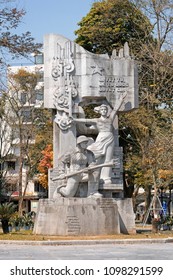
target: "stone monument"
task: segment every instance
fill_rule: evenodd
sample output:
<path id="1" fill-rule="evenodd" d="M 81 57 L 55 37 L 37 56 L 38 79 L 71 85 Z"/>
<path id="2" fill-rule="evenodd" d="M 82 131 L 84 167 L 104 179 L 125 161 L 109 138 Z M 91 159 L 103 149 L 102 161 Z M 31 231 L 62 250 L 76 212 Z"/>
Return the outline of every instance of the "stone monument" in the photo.
<path id="1" fill-rule="evenodd" d="M 105 235 L 121 233 L 135 233 L 135 224 L 131 198 L 124 198 L 123 175 L 123 153 L 118 141 L 118 114 L 127 112 L 138 107 L 138 88 L 137 69 L 134 61 L 129 54 L 129 48 L 127 42 L 118 53 L 115 49 L 110 57 L 106 54 L 99 55 L 88 52 L 84 48 L 62 36 L 54 34 L 47 34 L 44 41 L 44 62 L 45 66 L 44 89 L 44 107 L 52 109 L 54 122 L 54 137 L 53 141 L 54 155 L 54 167 L 49 172 L 49 198 L 40 200 L 33 233 L 52 235 Z M 94 118 L 86 118 L 84 108 L 92 104 L 99 117 Z"/>

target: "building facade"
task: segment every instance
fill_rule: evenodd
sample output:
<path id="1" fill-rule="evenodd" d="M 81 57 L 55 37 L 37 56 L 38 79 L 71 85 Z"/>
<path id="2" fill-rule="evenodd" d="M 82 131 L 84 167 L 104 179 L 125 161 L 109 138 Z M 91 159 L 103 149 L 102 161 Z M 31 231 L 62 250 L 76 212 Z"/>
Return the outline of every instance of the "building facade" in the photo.
<path id="1" fill-rule="evenodd" d="M 8 98 L 6 99 L 5 110 L 7 116 L 4 126 L 5 136 L 3 140 L 3 152 L 4 160 L 2 165 L 4 178 L 4 188 L 2 188 L 2 194 L 5 200 L 14 201 L 17 205 L 21 192 L 24 199 L 23 202 L 23 212 L 37 211 L 37 206 L 39 198 L 47 197 L 47 190 L 44 189 L 39 182 L 37 174 L 31 175 L 28 176 L 29 169 L 27 152 L 26 150 L 34 144 L 36 135 L 34 129 L 35 113 L 43 107 L 44 82 L 43 78 L 44 72 L 43 56 L 40 56 L 35 59 L 36 64 L 27 66 L 12 66 L 8 68 L 8 73 L 7 77 L 8 83 Z M 24 85 L 22 82 L 22 75 L 27 73 L 31 73 L 30 78 L 36 77 L 36 84 L 32 89 L 29 85 L 29 83 L 34 81 L 27 81 L 26 77 L 23 78 Z M 18 73 L 21 81 L 19 86 L 18 80 L 14 78 Z"/>

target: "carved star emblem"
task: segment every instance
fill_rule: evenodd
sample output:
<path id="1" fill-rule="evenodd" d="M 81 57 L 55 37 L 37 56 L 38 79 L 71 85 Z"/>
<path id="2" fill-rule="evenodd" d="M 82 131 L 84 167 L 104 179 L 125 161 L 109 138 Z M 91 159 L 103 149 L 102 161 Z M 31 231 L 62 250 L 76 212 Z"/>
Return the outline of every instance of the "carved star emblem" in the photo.
<path id="1" fill-rule="evenodd" d="M 90 67 L 94 70 L 93 71 L 92 75 L 97 74 L 102 75 L 102 73 L 104 69 L 103 68 L 98 66 L 99 65 L 94 65 Z"/>

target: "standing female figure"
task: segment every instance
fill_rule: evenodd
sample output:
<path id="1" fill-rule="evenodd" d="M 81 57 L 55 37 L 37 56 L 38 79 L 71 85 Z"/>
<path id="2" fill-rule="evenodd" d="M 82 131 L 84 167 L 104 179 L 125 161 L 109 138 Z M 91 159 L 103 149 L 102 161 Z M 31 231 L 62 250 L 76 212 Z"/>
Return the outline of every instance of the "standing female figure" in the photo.
<path id="1" fill-rule="evenodd" d="M 116 116 L 117 112 L 121 106 L 124 100 L 126 95 L 123 96 L 117 100 L 116 105 L 109 115 L 108 112 L 108 106 L 104 104 L 103 103 L 100 107 L 96 107 L 95 110 L 96 111 L 100 113 L 100 118 L 88 119 L 79 119 L 75 118 L 74 121 L 76 122 L 88 124 L 97 129 L 98 133 L 97 137 L 94 143 L 87 147 L 87 151 L 88 150 L 92 151 L 94 155 L 96 160 L 96 164 L 106 163 L 111 161 L 113 157 L 114 149 L 114 130 L 113 123 Z M 105 183 L 111 183 L 111 170 L 109 167 L 105 167 L 101 169 L 98 175 Z M 101 172 L 101 176 L 100 177 L 100 172 Z"/>

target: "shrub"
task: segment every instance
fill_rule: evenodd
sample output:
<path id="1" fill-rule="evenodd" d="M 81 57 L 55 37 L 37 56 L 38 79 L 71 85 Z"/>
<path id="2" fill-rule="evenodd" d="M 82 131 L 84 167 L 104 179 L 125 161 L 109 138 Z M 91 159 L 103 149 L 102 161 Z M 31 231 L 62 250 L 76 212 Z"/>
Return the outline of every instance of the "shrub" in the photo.
<path id="1" fill-rule="evenodd" d="M 12 216 L 16 210 L 16 205 L 14 203 L 10 202 L 5 202 L 7 203 L 0 204 L 0 218 L 2 225 L 3 233 L 9 233 L 9 221 Z"/>

